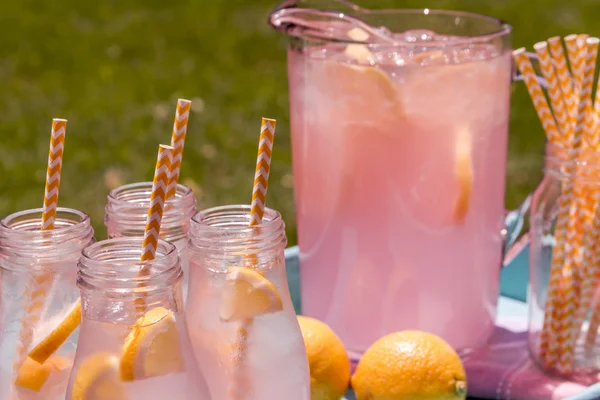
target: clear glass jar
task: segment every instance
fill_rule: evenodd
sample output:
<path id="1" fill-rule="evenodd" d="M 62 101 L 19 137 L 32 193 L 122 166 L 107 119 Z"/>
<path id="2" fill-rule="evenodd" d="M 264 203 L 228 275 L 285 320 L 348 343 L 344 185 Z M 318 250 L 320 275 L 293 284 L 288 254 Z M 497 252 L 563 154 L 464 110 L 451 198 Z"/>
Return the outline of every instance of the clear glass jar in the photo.
<path id="1" fill-rule="evenodd" d="M 185 400 L 210 400 L 205 380 L 192 354 L 183 310 L 182 287 L 183 274 L 175 246 L 163 240 L 159 241 L 155 260 L 140 261 L 142 250 L 142 238 L 115 238 L 96 243 L 84 249 L 80 261 L 77 281 L 81 294 L 83 316 L 79 343 L 69 384 L 68 398 L 83 388 L 91 388 L 100 381 L 93 379 L 104 379 L 112 385 L 114 398 L 161 400 L 169 398 Z M 146 311 L 140 314 L 138 307 L 141 301 Z M 103 368 L 101 374 L 93 375 L 99 366 Z"/>
<path id="2" fill-rule="evenodd" d="M 58 208 L 54 230 L 41 230 L 42 209 L 32 209 L 11 214 L 0 221 L 0 399 L 18 399 L 63 400 L 78 340 L 78 329 L 68 336 L 63 344 L 45 361 L 43 366 L 27 357 L 28 353 L 53 331 L 78 302 L 79 291 L 76 285 L 77 262 L 83 248 L 94 242 L 94 232 L 86 213 L 67 208 Z M 43 371 L 47 366 L 50 375 L 27 381 L 22 379 L 35 371 Z"/>
<path id="3" fill-rule="evenodd" d="M 152 182 L 141 182 L 124 185 L 109 192 L 107 205 L 105 209 L 105 223 L 108 238 L 144 236 L 148 208 L 150 204 L 150 197 L 152 189 Z M 196 212 L 196 200 L 192 190 L 184 185 L 178 184 L 175 197 L 166 202 L 162 220 L 160 237 L 176 246 L 179 254 L 184 275 L 183 287 L 184 299 L 186 298 L 188 282 L 188 264 L 187 243 L 190 220 Z"/>
<path id="4" fill-rule="evenodd" d="M 284 223 L 279 212 L 266 208 L 262 224 L 250 226 L 250 206 L 234 205 L 201 210 L 192 220 L 189 245 L 190 259 L 190 283 L 186 311 L 192 343 L 197 360 L 210 373 L 207 377 L 213 398 L 224 399 L 264 400 L 269 399 L 306 400 L 310 398 L 309 372 L 305 347 L 289 292 L 285 264 L 284 249 L 287 243 Z M 270 300 L 266 304 L 252 295 L 261 292 Z"/>
<path id="5" fill-rule="evenodd" d="M 600 293 L 597 289 L 600 283 L 600 213 L 600 172 L 599 153 L 584 149 L 576 162 L 569 150 L 549 143 L 546 148 L 544 176 L 532 199 L 530 215 L 530 281 L 528 297 L 529 307 L 529 348 L 533 361 L 547 373 L 560 375 L 583 381 L 594 380 L 600 371 L 600 350 L 597 327 L 600 320 Z M 573 191 L 581 196 L 578 201 L 569 200 L 566 194 Z"/>

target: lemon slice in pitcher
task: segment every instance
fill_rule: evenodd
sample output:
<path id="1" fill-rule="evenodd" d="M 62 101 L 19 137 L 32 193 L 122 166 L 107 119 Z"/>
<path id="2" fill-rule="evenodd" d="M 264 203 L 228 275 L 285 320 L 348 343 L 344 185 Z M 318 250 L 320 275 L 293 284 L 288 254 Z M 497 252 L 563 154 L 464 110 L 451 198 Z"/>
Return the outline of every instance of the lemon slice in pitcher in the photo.
<path id="1" fill-rule="evenodd" d="M 281 311 L 283 307 L 281 298 L 275 286 L 268 280 L 259 273 L 251 269 L 243 267 L 233 267 L 226 281 L 222 297 L 222 302 L 220 310 L 220 317 L 225 321 L 229 321 L 253 318 L 265 314 Z"/>
<path id="2" fill-rule="evenodd" d="M 85 359 L 78 369 L 73 385 L 71 400 L 127 400 L 126 390 L 119 378 L 119 361 L 117 357 L 109 353 L 96 353 Z"/>
<path id="3" fill-rule="evenodd" d="M 148 311 L 136 321 L 126 339 L 123 348 L 120 363 L 120 377 L 125 381 L 129 381 L 165 375 L 177 372 L 184 372 L 185 364 L 182 352 L 178 328 L 173 313 L 162 307 L 157 307 Z"/>
<path id="4" fill-rule="evenodd" d="M 466 129 L 462 129 L 458 134 L 456 145 L 456 158 L 454 171 L 458 186 L 458 195 L 455 202 L 454 213 L 454 220 L 461 223 L 465 218 L 469 209 L 471 199 L 473 183 L 473 172 L 471 148 L 471 132 Z"/>

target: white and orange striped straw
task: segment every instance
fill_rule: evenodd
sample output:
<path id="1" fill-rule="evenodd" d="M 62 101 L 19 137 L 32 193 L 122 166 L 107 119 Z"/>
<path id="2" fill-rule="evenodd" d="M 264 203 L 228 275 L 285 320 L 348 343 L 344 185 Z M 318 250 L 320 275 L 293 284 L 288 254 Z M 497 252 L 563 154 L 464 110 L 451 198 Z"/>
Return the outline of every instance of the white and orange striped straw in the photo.
<path id="1" fill-rule="evenodd" d="M 176 109 L 171 141 L 171 145 L 174 149 L 174 154 L 172 162 L 172 173 L 169 181 L 166 199 L 170 198 L 176 194 L 177 185 L 179 181 L 180 171 L 189 118 L 191 105 L 191 101 L 183 99 L 178 99 Z"/>
<path id="2" fill-rule="evenodd" d="M 54 229 L 57 212 L 59 191 L 61 178 L 63 155 L 66 132 L 67 120 L 54 118 L 52 122 L 51 134 L 42 215 L 41 230 L 50 230 Z M 47 295 L 52 285 L 53 277 L 51 273 L 44 272 L 33 276 L 25 289 L 25 297 L 27 302 L 24 315 L 22 319 L 16 351 L 16 355 L 13 364 L 13 370 L 16 375 L 25 359 L 33 339 L 34 329 L 38 325 L 46 300 Z"/>
<path id="3" fill-rule="evenodd" d="M 272 155 L 276 123 L 275 119 L 262 118 L 261 129 L 255 173 L 252 195 L 249 226 L 254 226 L 259 225 L 262 221 L 264 215 Z M 248 397 L 248 389 L 249 382 L 243 371 L 243 364 L 245 361 L 247 349 L 247 341 L 252 324 L 252 320 L 248 319 L 243 321 L 237 331 L 237 343 L 233 346 L 236 353 L 232 356 L 236 363 L 227 393 L 228 398 L 234 400 L 242 400 Z"/>
<path id="4" fill-rule="evenodd" d="M 171 174 L 172 162 L 174 154 L 174 147 L 160 144 L 159 147 L 156 165 L 154 175 L 153 184 L 147 216 L 144 236 L 142 244 L 142 253 L 139 261 L 154 260 L 157 249 L 160 235 L 162 217 L 166 200 L 167 190 Z M 136 310 L 141 316 L 146 310 L 146 305 L 143 297 L 136 299 Z M 139 276 L 146 276 L 150 273 L 146 268 L 142 268 L 139 273 Z"/>
<path id="5" fill-rule="evenodd" d="M 560 361 L 557 366 L 558 371 L 565 374 L 569 374 L 573 372 L 575 346 L 581 325 L 591 303 L 594 289 L 592 285 L 590 273 L 593 265 L 583 262 L 580 243 L 586 249 L 591 251 L 594 246 L 595 236 L 590 230 L 594 217 L 594 210 L 595 206 L 594 193 L 590 193 L 585 183 L 575 182 L 575 205 L 578 216 L 572 219 L 573 223 L 570 229 L 573 233 L 568 235 L 570 241 L 567 262 L 571 264 L 572 272 L 564 275 L 566 292 L 570 294 L 563 304 L 562 319 L 557 320 L 558 336 L 566 339 L 561 342 Z M 595 74 L 596 62 L 600 40 L 596 38 L 586 38 L 583 46 L 578 48 L 579 53 L 578 57 L 585 61 L 582 76 L 576 79 L 580 81 L 579 101 L 574 140 L 576 155 L 591 144 L 596 146 L 596 135 L 593 129 L 592 107 L 591 98 Z M 578 166 L 576 176 L 582 176 L 582 166 Z M 576 292 L 579 287 L 581 291 L 579 297 Z M 585 302 L 585 312 L 581 309 Z M 570 312 L 574 306 L 574 313 Z M 572 300 L 572 304 L 566 303 Z"/>
<path id="6" fill-rule="evenodd" d="M 564 374 L 570 374 L 573 367 L 572 352 L 570 346 L 570 328 L 574 321 L 574 315 L 579 301 L 577 293 L 579 268 L 581 263 L 580 251 L 584 228 L 583 222 L 589 217 L 585 186 L 577 182 L 569 181 L 565 186 L 559 202 L 560 209 L 559 216 L 555 230 L 555 239 L 558 245 L 556 254 L 553 254 L 553 266 L 551 270 L 550 284 L 547 302 L 548 304 L 541 339 L 541 356 L 546 365 Z M 584 114 L 579 106 L 584 84 L 584 74 L 587 61 L 587 46 L 578 46 L 578 35 L 568 35 L 565 40 L 573 77 L 574 87 L 573 99 L 576 105 L 575 122 L 567 148 L 573 151 L 573 158 L 578 159 L 583 146 Z M 562 232 L 564 222 L 567 224 L 566 232 Z M 581 172 L 577 171 L 565 171 L 569 174 Z M 575 217 L 570 217 L 572 209 L 575 213 Z"/>
<path id="7" fill-rule="evenodd" d="M 565 246 L 569 215 L 568 211 L 571 200 L 571 190 L 567 190 L 559 199 L 560 207 L 555 232 L 557 246 L 554 248 L 546 306 L 547 310 L 544 316 L 544 322 L 540 340 L 540 358 L 548 364 L 550 358 L 556 354 L 556 340 L 554 336 L 554 331 L 551 327 L 553 323 L 554 310 L 562 305 L 562 295 L 560 288 L 562 270 L 566 251 Z M 538 116 L 550 142 L 560 144 L 558 131 L 544 95 L 535 75 L 534 70 L 524 48 L 520 48 L 513 52 L 514 59 L 523 77 Z"/>

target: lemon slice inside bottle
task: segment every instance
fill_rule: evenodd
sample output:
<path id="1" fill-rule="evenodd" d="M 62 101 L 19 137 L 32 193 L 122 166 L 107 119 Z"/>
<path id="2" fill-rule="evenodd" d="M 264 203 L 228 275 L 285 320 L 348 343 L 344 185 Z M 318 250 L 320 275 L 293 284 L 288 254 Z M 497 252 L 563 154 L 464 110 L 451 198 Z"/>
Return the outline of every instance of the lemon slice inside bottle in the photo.
<path id="1" fill-rule="evenodd" d="M 57 373 L 65 370 L 71 366 L 71 363 L 66 359 L 56 355 L 51 357 L 45 362 L 41 364 L 28 357 L 26 359 L 19 369 L 15 383 L 16 386 L 34 391 L 35 392 L 39 392 L 48 380 L 51 374 Z"/>
<path id="2" fill-rule="evenodd" d="M 122 380 L 129 381 L 154 377 L 184 371 L 185 366 L 178 329 L 175 318 L 172 312 L 162 307 L 157 307 L 148 311 L 136 321 L 125 340 L 120 361 L 120 375 Z"/>
<path id="3" fill-rule="evenodd" d="M 78 370 L 74 380 L 71 400 L 127 400 L 126 390 L 119 378 L 119 362 L 118 357 L 109 353 L 95 353 L 83 361 Z"/>
<path id="4" fill-rule="evenodd" d="M 42 364 L 51 357 L 50 356 L 56 352 L 79 325 L 81 320 L 81 302 L 78 301 L 62 322 L 47 336 L 35 347 L 32 349 L 28 355 L 31 359 L 41 364 Z"/>
<path id="5" fill-rule="evenodd" d="M 228 275 L 223 292 L 220 313 L 221 320 L 230 321 L 248 319 L 254 318 L 263 315 L 280 311 L 283 309 L 282 300 L 275 286 L 266 278 L 256 271 L 245 267 L 233 267 Z"/>

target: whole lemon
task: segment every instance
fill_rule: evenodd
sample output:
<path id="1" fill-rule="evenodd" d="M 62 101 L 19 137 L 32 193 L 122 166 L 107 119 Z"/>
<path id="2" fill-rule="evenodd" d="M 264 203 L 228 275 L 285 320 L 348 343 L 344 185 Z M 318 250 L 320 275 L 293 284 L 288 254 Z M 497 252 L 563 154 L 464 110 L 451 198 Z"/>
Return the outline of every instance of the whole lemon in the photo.
<path id="1" fill-rule="evenodd" d="M 402 331 L 385 336 L 374 343 L 363 355 L 351 380 L 352 385 L 358 400 L 457 400 L 466 398 L 467 390 L 466 374 L 460 358 L 450 345 L 438 336 L 429 333 L 417 331 Z"/>
<path id="2" fill-rule="evenodd" d="M 350 378 L 350 362 L 345 348 L 338 336 L 334 333 L 332 329 L 324 323 L 316 319 L 302 316 L 298 316 L 298 319 L 304 340 L 307 352 L 310 370 L 311 382 L 311 400 L 339 400 L 345 393 L 348 387 Z"/>

